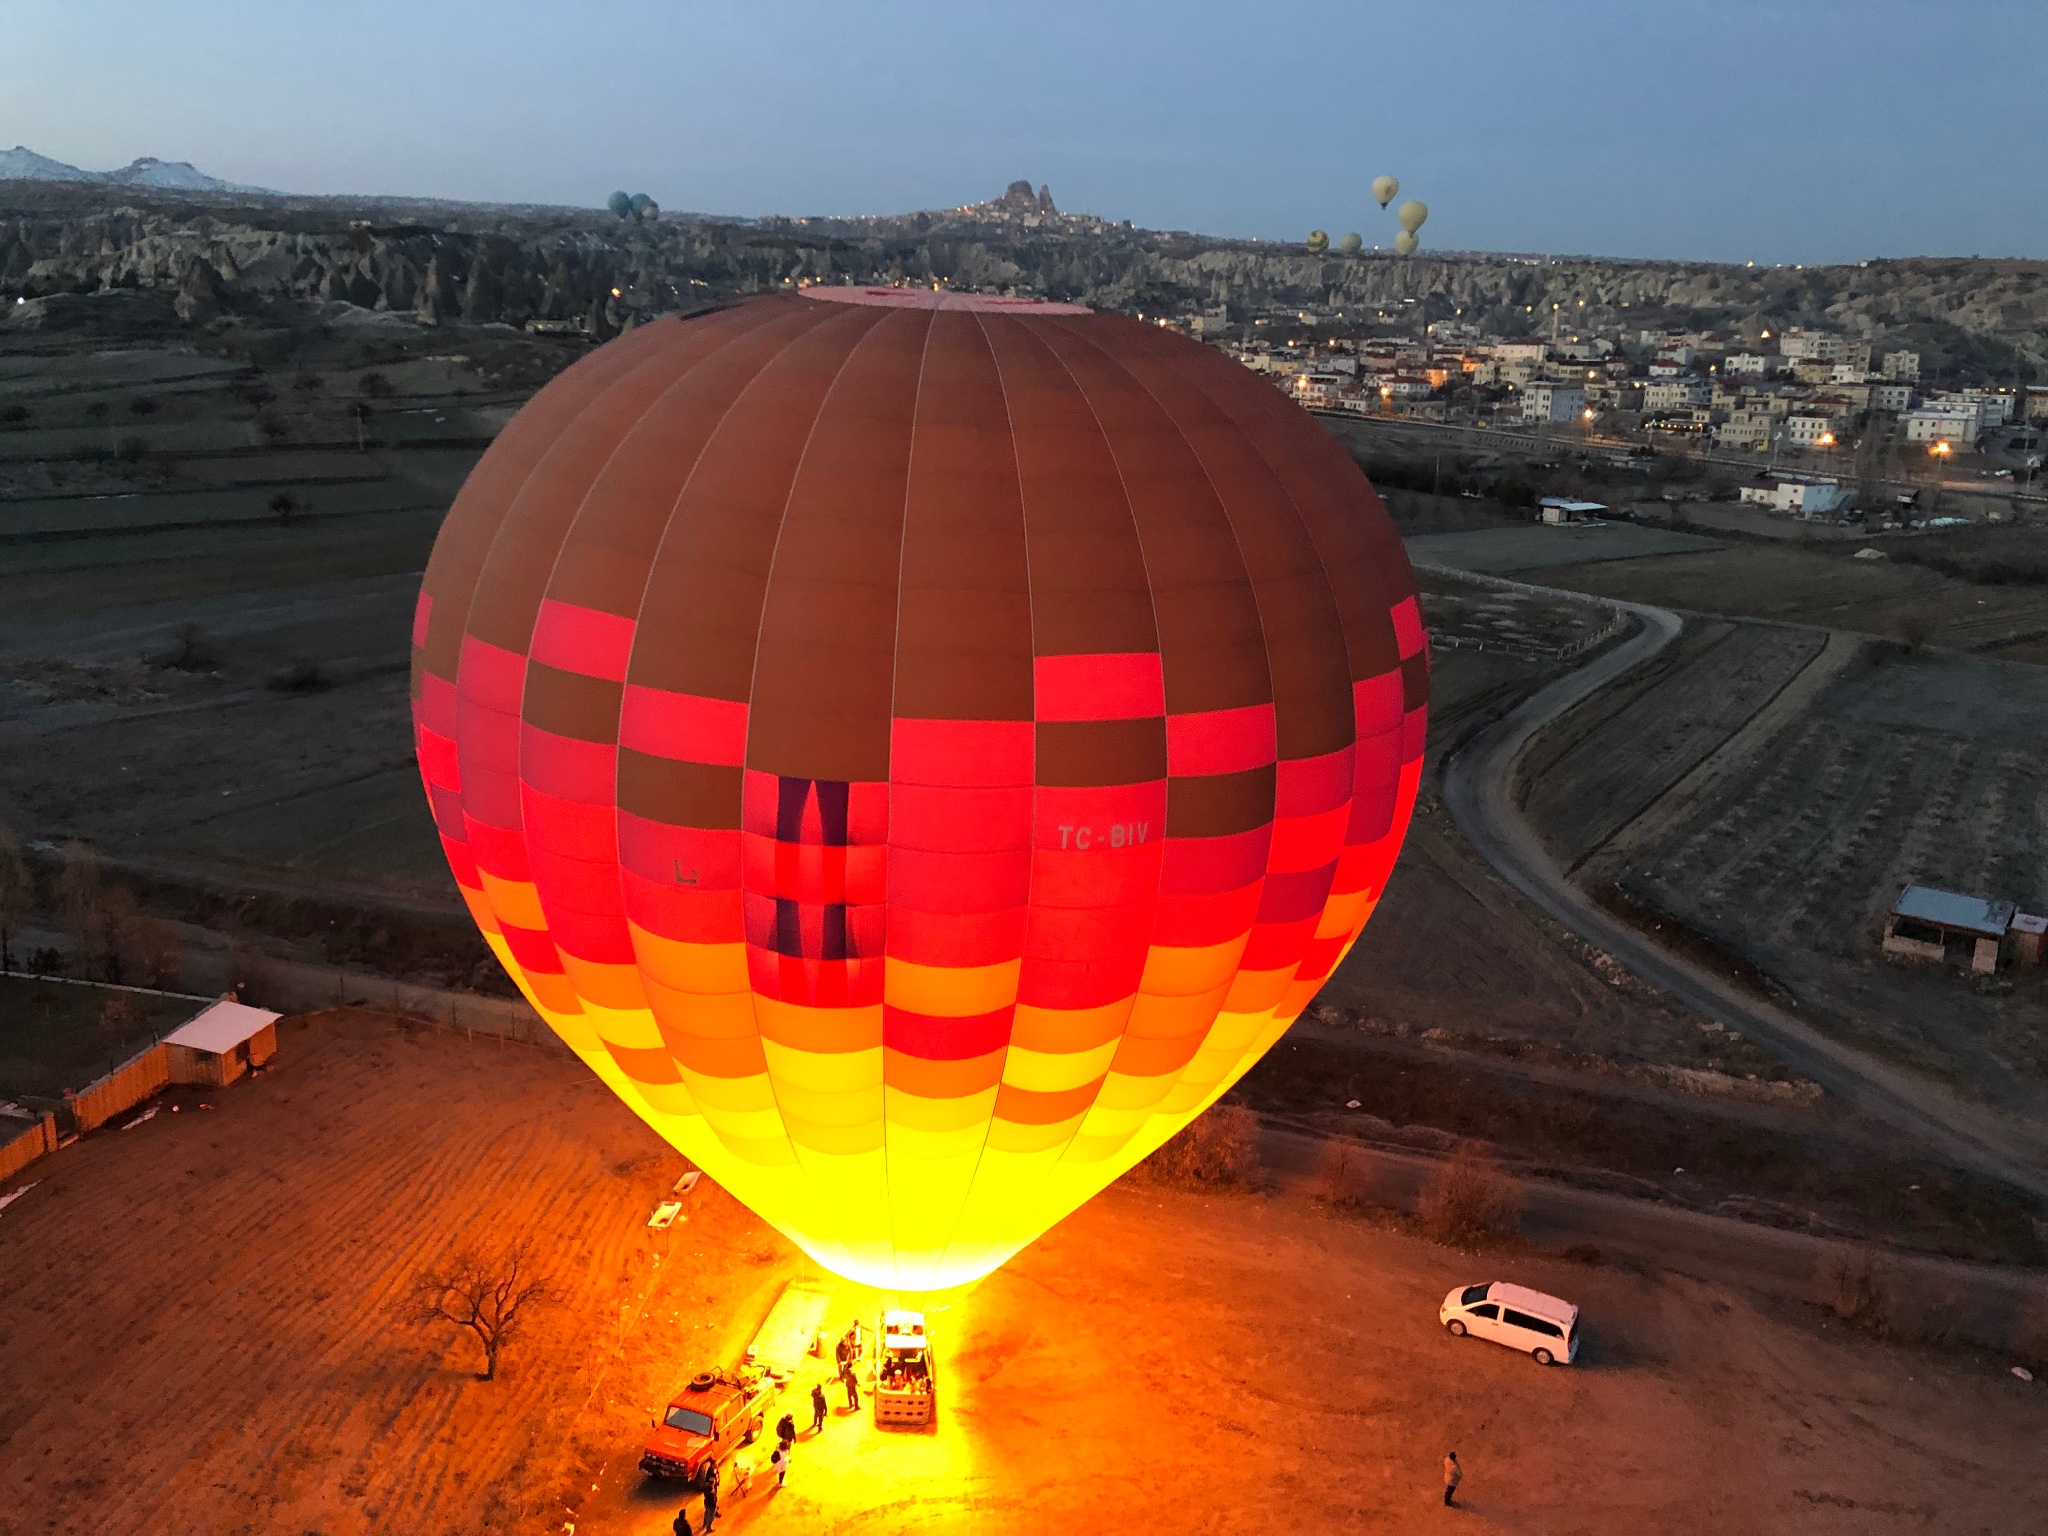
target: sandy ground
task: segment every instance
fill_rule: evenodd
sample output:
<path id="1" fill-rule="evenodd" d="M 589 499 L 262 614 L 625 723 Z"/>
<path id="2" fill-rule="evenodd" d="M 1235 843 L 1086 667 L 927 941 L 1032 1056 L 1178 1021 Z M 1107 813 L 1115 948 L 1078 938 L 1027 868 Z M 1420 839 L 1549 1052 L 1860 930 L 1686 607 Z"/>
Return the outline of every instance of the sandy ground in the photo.
<path id="1" fill-rule="evenodd" d="M 785 1280 L 813 1273 L 777 1236 L 715 1189 L 665 1238 L 643 1222 L 680 1163 L 564 1055 L 420 1033 L 346 1013 L 286 1026 L 277 1069 L 128 1132 L 96 1136 L 37 1166 L 41 1184 L 0 1217 L 0 1529 L 10 1532 L 421 1533 L 493 1531 L 666 1532 L 678 1501 L 632 1468 L 648 1413 L 691 1371 L 737 1353 Z M 1524 1532 L 2043 1530 L 2036 1452 L 2048 1430 L 2048 1398 L 1977 1358 L 1886 1346 L 1710 1286 L 1528 1256 L 1461 1255 L 1329 1210 L 1300 1194 L 1189 1194 L 1138 1183 L 1114 1189 L 979 1287 L 932 1302 L 943 1396 L 935 1431 L 887 1434 L 843 1412 L 799 1446 L 789 1487 L 728 1505 L 725 1530 L 1032 1531 L 1113 1523 L 1131 1531 L 1503 1529 Z M 471 1346 L 406 1322 L 398 1303 L 413 1272 L 459 1241 L 537 1241 L 565 1295 L 483 1384 Z M 1567 1294 L 1585 1309 L 1588 1346 L 1578 1369 L 1543 1371 L 1525 1357 L 1441 1332 L 1434 1307 L 1453 1284 L 1507 1277 Z M 1442 1511 L 1438 1463 L 1454 1447 L 1468 1467 L 1461 1514 Z M 834 1324 L 882 1299 L 848 1287 L 835 1300 Z"/>

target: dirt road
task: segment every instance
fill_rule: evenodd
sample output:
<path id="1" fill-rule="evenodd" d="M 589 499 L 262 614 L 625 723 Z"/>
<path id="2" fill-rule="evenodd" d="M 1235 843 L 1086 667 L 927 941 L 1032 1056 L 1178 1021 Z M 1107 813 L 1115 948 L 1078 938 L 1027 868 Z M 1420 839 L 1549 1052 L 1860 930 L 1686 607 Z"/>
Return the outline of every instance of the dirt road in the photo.
<path id="1" fill-rule="evenodd" d="M 1846 1104 L 1896 1126 L 1951 1158 L 2048 1198 L 2048 1140 L 2041 1132 L 1949 1095 L 1842 1043 L 1659 947 L 1602 911 L 1565 879 L 1515 806 L 1510 788 L 1516 759 L 1538 733 L 1581 702 L 1671 644 L 1683 630 L 1683 619 L 1667 609 L 1637 604 L 1620 604 L 1643 621 L 1642 630 L 1571 675 L 1543 689 L 1474 737 L 1446 766 L 1442 795 L 1458 826 L 1509 884 L 1642 978 L 1704 1015 L 1764 1045 Z"/>

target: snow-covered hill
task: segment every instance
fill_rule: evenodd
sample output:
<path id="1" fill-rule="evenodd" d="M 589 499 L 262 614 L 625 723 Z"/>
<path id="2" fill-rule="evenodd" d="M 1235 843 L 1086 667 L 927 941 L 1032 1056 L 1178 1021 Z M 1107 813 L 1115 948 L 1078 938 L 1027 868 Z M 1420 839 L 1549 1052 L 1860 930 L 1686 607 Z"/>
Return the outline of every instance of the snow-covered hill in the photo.
<path id="1" fill-rule="evenodd" d="M 10 150 L 0 151 L 0 181 L 13 179 L 114 184 L 169 190 L 217 192 L 260 192 L 266 189 L 238 185 L 207 175 L 186 161 L 164 161 L 147 155 L 111 172 L 93 172 L 51 159 L 19 145 Z"/>

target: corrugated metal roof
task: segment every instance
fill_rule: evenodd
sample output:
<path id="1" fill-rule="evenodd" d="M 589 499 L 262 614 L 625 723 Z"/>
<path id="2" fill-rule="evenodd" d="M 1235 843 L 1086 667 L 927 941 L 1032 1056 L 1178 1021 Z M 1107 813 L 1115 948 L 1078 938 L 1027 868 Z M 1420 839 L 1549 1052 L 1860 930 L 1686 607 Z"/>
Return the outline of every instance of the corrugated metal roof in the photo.
<path id="1" fill-rule="evenodd" d="M 165 1038 L 164 1042 L 214 1054 L 225 1054 L 251 1038 L 280 1017 L 277 1013 L 248 1006 L 232 1000 L 224 999 L 213 1004 Z"/>
<path id="2" fill-rule="evenodd" d="M 2012 902 L 1991 900 L 1909 884 L 1893 907 L 1894 915 L 1916 919 L 1945 927 L 1997 938 L 2005 933 L 2016 910 Z"/>

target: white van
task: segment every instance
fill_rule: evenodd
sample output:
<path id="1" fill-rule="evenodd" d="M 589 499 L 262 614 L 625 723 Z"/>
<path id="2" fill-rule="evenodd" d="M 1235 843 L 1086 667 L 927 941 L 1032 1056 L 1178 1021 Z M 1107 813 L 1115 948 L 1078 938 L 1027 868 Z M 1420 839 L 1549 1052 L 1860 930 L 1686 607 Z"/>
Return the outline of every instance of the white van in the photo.
<path id="1" fill-rule="evenodd" d="M 1550 1295 L 1506 1282 L 1489 1282 L 1454 1289 L 1445 1298 L 1440 1309 L 1440 1321 L 1453 1336 L 1462 1337 L 1468 1334 L 1527 1351 L 1541 1365 L 1574 1363 L 1579 1349 L 1578 1307 Z"/>

